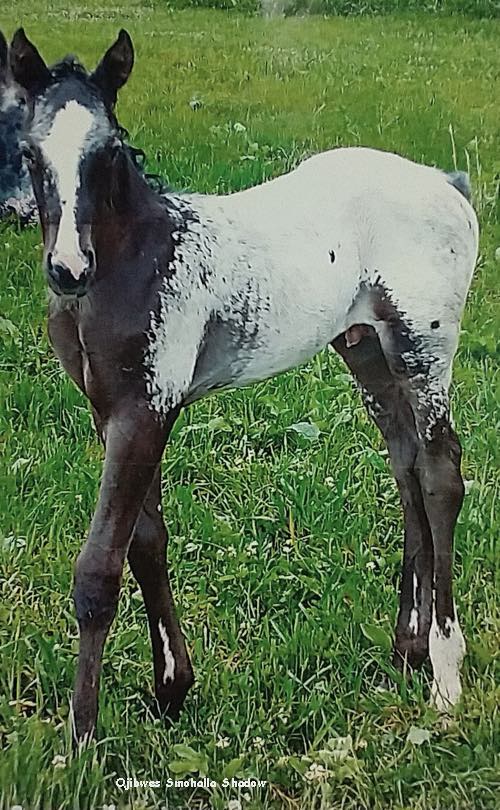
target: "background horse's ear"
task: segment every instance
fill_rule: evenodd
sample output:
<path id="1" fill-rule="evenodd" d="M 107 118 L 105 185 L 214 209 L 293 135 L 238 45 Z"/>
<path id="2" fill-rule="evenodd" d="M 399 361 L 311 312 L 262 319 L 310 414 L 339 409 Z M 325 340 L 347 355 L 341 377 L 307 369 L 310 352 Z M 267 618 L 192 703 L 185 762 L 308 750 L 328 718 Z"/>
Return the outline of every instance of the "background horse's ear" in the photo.
<path id="1" fill-rule="evenodd" d="M 0 74 L 4 71 L 7 65 L 8 53 L 8 46 L 4 34 L 0 30 Z"/>
<path id="2" fill-rule="evenodd" d="M 126 82 L 132 69 L 134 62 L 134 52 L 131 38 L 127 32 L 122 28 L 116 41 L 107 51 L 95 70 L 91 77 L 94 82 L 100 89 L 112 107 L 116 101 L 117 92 Z"/>
<path id="3" fill-rule="evenodd" d="M 36 48 L 28 39 L 25 34 L 24 30 L 21 28 L 15 32 L 11 45 L 10 52 L 10 64 L 14 78 L 28 93 L 33 94 L 43 91 L 50 79 L 50 71 Z"/>

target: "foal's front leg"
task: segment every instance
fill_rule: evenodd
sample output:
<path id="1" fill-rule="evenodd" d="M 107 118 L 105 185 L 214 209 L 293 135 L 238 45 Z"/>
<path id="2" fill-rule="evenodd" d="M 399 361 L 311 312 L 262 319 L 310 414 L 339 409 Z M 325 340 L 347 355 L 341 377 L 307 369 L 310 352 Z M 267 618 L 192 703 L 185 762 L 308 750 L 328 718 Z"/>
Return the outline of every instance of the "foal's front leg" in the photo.
<path id="1" fill-rule="evenodd" d="M 130 567 L 141 588 L 145 603 L 149 623 L 153 654 L 156 697 L 160 711 L 173 719 L 177 718 L 185 697 L 194 680 L 193 673 L 185 642 L 177 617 L 166 566 L 167 533 L 161 512 L 161 471 L 158 467 L 135 527 L 128 554 Z"/>
<path id="2" fill-rule="evenodd" d="M 97 716 L 99 680 L 104 643 L 116 611 L 124 562 L 134 527 L 160 461 L 168 433 L 175 416 L 163 423 L 143 402 L 131 401 L 110 416 L 106 423 L 106 453 L 98 503 L 92 522 L 88 538 L 77 560 L 75 569 L 74 598 L 80 635 L 80 647 L 73 702 L 74 726 L 77 739 L 83 739 L 93 733 Z"/>

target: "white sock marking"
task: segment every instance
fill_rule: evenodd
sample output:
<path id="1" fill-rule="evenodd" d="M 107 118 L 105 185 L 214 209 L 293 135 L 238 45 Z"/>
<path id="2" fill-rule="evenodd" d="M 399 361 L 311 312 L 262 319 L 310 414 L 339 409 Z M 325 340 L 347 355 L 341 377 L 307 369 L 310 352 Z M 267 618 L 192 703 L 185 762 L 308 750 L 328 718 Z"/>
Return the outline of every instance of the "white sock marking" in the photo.
<path id="1" fill-rule="evenodd" d="M 418 581 L 417 577 L 415 573 L 413 573 L 413 606 L 410 612 L 408 628 L 409 627 L 410 632 L 415 636 L 418 635 L 419 619 L 419 615 L 417 605 L 417 597 Z"/>
<path id="2" fill-rule="evenodd" d="M 465 641 L 457 619 L 453 620 L 446 618 L 445 627 L 449 633 L 448 637 L 443 633 L 436 620 L 434 607 L 432 623 L 429 636 L 429 650 L 434 677 L 431 689 L 431 704 L 439 711 L 446 711 L 457 703 L 461 695 L 460 668 L 466 651 Z"/>
<path id="3" fill-rule="evenodd" d="M 163 675 L 163 683 L 165 684 L 169 681 L 174 681 L 175 665 L 175 659 L 171 651 L 170 646 L 169 638 L 161 619 L 158 620 L 158 628 L 163 644 L 163 651 L 165 662 L 165 667 Z"/>

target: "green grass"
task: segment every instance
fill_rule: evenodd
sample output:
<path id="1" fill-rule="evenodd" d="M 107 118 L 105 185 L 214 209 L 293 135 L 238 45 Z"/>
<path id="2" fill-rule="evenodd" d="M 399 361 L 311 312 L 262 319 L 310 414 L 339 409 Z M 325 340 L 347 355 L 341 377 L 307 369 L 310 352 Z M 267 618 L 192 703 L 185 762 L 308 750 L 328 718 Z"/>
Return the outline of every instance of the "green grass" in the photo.
<path id="1" fill-rule="evenodd" d="M 213 11 L 177 11 L 132 0 L 106 9 L 98 0 L 39 2 L 4 0 L 1 25 L 9 35 L 21 21 L 49 60 L 73 50 L 92 66 L 122 24 L 130 30 L 138 50 L 135 72 L 118 105 L 119 118 L 151 158 L 149 168 L 161 171 L 174 186 L 208 192 L 243 188 L 285 171 L 305 155 L 339 144 L 370 144 L 445 168 L 470 166 L 482 229 L 481 256 L 466 311 L 453 391 L 455 421 L 464 446 L 464 476 L 471 483 L 457 531 L 456 597 L 468 645 L 463 703 L 448 728 L 426 707 L 428 672 L 406 685 L 397 682 L 386 650 L 395 620 L 403 534 L 398 499 L 378 433 L 368 420 L 343 366 L 326 351 L 305 367 L 250 390 L 225 394 L 196 405 L 180 418 L 164 461 L 164 506 L 170 533 L 170 571 L 198 680 L 178 726 L 166 728 L 150 714 L 151 660 L 143 607 L 131 576 L 126 575 L 119 612 L 106 649 L 98 741 L 79 754 L 71 753 L 68 707 L 78 641 L 71 600 L 72 564 L 87 530 L 96 496 L 103 455 L 94 438 L 87 405 L 57 365 L 45 335 L 45 293 L 38 232 L 0 229 L 0 434 L 2 446 L 0 565 L 0 663 L 1 808 L 91 809 L 113 804 L 138 808 L 228 808 L 238 794 L 230 790 L 116 789 L 116 776 L 165 780 L 176 772 L 206 773 L 216 781 L 233 772 L 269 779 L 269 788 L 240 797 L 243 808 L 407 810 L 481 810 L 498 806 L 498 614 L 495 607 L 496 541 L 499 534 L 499 264 L 494 255 L 500 241 L 498 197 L 500 64 L 498 23 L 421 15 L 363 19 L 266 20 Z M 314 422 L 322 432 L 311 443 L 289 428 L 298 421 Z M 407 740 L 412 725 L 430 732 L 420 747 Z M 313 764 L 327 767 L 321 781 L 303 777 Z"/>
<path id="2" fill-rule="evenodd" d="M 499 18 L 500 7 L 496 0 L 162 0 L 168 8 L 214 8 L 246 13 L 261 13 L 274 15 L 311 14 L 334 15 L 359 15 L 416 11 L 426 11 L 438 14 L 466 14 L 476 18 Z"/>

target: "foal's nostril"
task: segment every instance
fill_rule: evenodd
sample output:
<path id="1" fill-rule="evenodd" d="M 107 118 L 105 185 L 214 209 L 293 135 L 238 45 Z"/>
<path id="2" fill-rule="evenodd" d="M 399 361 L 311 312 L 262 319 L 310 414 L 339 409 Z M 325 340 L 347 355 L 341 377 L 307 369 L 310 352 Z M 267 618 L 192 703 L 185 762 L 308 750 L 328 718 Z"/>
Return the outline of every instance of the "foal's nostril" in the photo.
<path id="1" fill-rule="evenodd" d="M 46 271 L 49 283 L 53 291 L 59 294 L 82 296 L 87 292 L 89 282 L 93 276 L 95 271 L 95 254 L 91 249 L 85 252 L 85 265 L 79 267 L 79 274 L 75 275 L 74 269 L 57 254 L 47 253 L 46 260 Z"/>
<path id="2" fill-rule="evenodd" d="M 83 294 L 87 278 L 87 273 L 85 272 L 77 279 L 66 265 L 57 263 L 58 264 L 51 264 L 48 270 L 49 277 L 56 292 L 70 295 L 73 294 Z"/>
<path id="3" fill-rule="evenodd" d="M 85 251 L 85 255 L 88 263 L 86 270 L 86 272 L 93 271 L 95 268 L 95 254 L 93 250 L 89 249 Z"/>
<path id="4" fill-rule="evenodd" d="M 55 264 L 52 269 L 55 275 L 57 273 L 57 280 L 61 289 L 65 291 L 72 290 L 80 286 L 82 280 L 75 278 L 68 268 L 62 264 Z"/>

